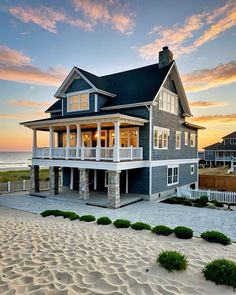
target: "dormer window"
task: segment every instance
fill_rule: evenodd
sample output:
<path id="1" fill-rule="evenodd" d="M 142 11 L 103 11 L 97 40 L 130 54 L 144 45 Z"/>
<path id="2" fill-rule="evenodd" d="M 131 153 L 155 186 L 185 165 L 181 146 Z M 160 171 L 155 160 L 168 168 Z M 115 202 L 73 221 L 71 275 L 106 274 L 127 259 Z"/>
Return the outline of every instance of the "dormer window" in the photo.
<path id="1" fill-rule="evenodd" d="M 177 115 L 178 113 L 178 96 L 174 93 L 163 87 L 161 92 L 159 96 L 159 109 L 167 112 L 172 113 Z"/>
<path id="2" fill-rule="evenodd" d="M 78 111 L 87 110 L 89 109 L 89 93 L 85 92 L 78 92 L 76 93 L 71 93 L 67 95 L 67 111 L 70 112 L 74 112 Z"/>

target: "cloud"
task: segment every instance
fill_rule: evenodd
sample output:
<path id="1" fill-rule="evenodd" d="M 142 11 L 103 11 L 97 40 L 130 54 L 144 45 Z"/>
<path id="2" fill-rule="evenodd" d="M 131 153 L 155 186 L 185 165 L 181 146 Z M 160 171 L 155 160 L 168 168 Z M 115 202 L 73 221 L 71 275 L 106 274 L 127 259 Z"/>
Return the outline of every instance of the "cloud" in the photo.
<path id="1" fill-rule="evenodd" d="M 231 62 L 224 64 L 220 64 L 214 68 L 210 69 L 205 69 L 197 70 L 183 76 L 183 82 L 185 86 L 186 91 L 189 92 L 195 92 L 209 89 L 215 87 L 217 87 L 230 84 L 236 82 L 236 61 L 231 61 Z"/>
<path id="2" fill-rule="evenodd" d="M 46 114 L 41 112 L 32 112 L 27 114 L 25 113 L 15 113 L 1 114 L 0 112 L 0 120 L 25 120 L 23 121 L 31 120 L 42 119 L 50 117 Z"/>
<path id="3" fill-rule="evenodd" d="M 10 103 L 12 105 L 23 107 L 35 108 L 42 107 L 47 107 L 51 104 L 48 102 L 38 102 L 27 100 L 10 100 L 9 104 Z"/>
<path id="4" fill-rule="evenodd" d="M 52 8 L 41 5 L 40 7 L 36 8 L 34 8 L 27 6 L 22 7 L 18 6 L 9 8 L 9 13 L 14 16 L 19 20 L 25 23 L 27 23 L 31 22 L 50 32 L 55 33 L 56 33 L 56 25 L 60 22 L 69 24 L 73 26 L 79 27 L 87 31 L 91 31 L 92 29 L 92 25 L 79 19 L 74 19 L 66 15 L 62 10 L 60 11 L 55 10 Z"/>
<path id="5" fill-rule="evenodd" d="M 236 124 L 236 113 L 232 113 L 234 114 L 225 114 L 221 115 L 215 114 L 217 115 L 211 115 L 195 117 L 190 121 L 193 122 L 207 124 L 213 124 L 217 123 L 218 127 L 219 126 L 223 124 L 232 125 Z"/>
<path id="6" fill-rule="evenodd" d="M 33 84 L 53 86 L 57 86 L 63 81 L 66 76 L 67 72 L 64 68 L 60 67 L 52 67 L 47 70 L 49 71 L 43 71 L 36 67 L 31 64 L 31 58 L 25 55 L 20 52 L 5 46 L 0 46 L 0 79 L 5 80 L 14 81 L 29 84 Z"/>
<path id="7" fill-rule="evenodd" d="M 41 5 L 38 7 L 32 7 L 25 5 L 21 7 L 21 6 L 10 7 L 8 10 L 10 14 L 17 18 L 19 20 L 25 23 L 29 23 L 31 22 L 50 32 L 55 33 L 57 32 L 57 23 L 64 23 L 68 24 L 72 26 L 79 27 L 87 31 L 92 31 L 93 29 L 99 22 L 105 24 L 110 24 L 112 28 L 121 32 L 125 34 L 130 34 L 133 32 L 134 24 L 132 17 L 121 12 L 115 12 L 116 9 L 114 1 L 103 2 L 98 2 L 87 0 L 73 0 L 72 3 L 74 7 L 77 12 L 83 12 L 83 17 L 87 20 L 83 20 L 80 18 L 74 18 L 68 15 L 62 10 L 57 10 L 53 8 L 47 6 Z M 110 10 L 113 12 L 109 11 L 110 6 L 112 6 Z"/>
<path id="8" fill-rule="evenodd" d="M 219 107 L 227 105 L 225 102 L 209 101 L 190 101 L 190 106 L 193 108 L 206 108 L 215 107 Z"/>
<path id="9" fill-rule="evenodd" d="M 11 49 L 6 46 L 2 45 L 0 45 L 0 65 L 5 65 L 10 64 L 14 66 L 22 65 L 26 65 L 30 64 L 31 60 L 31 58 L 18 51 Z"/>
<path id="10" fill-rule="evenodd" d="M 128 35 L 133 33 L 133 31 L 135 24 L 133 18 L 132 20 L 132 15 L 128 15 L 121 12 L 117 12 L 117 8 L 115 6 L 116 2 L 114 1 L 101 2 L 97 2 L 89 0 L 72 0 L 76 11 L 80 11 L 92 22 L 94 26 L 99 22 L 106 24 L 111 24 L 113 29 L 120 31 L 120 32 Z"/>
<path id="11" fill-rule="evenodd" d="M 176 57 L 186 53 L 188 54 L 196 50 L 200 46 L 201 46 L 207 42 L 216 38 L 222 33 L 228 29 L 236 25 L 236 5 L 234 0 L 225 3 L 222 7 L 218 7 L 214 9 L 211 13 L 205 11 L 199 14 L 195 14 L 187 18 L 182 26 L 178 24 L 175 24 L 170 27 L 166 28 L 161 26 L 155 26 L 148 34 L 157 34 L 158 38 L 149 44 L 145 45 L 138 49 L 139 53 L 143 58 L 150 59 L 155 59 L 158 51 L 164 46 L 162 45 L 168 45 L 175 54 Z M 195 37 L 194 34 L 198 32 L 200 29 L 204 29 L 202 35 L 193 41 L 191 40 Z M 186 45 L 187 42 L 192 42 L 192 45 Z"/>

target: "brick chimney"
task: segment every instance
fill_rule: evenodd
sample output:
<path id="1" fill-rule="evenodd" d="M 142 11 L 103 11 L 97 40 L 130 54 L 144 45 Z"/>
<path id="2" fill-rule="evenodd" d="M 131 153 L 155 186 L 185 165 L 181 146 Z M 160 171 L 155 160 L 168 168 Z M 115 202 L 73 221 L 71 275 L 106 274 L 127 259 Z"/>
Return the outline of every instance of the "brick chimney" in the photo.
<path id="1" fill-rule="evenodd" d="M 165 67 L 166 66 L 170 64 L 173 60 L 173 53 L 169 50 L 167 46 L 163 47 L 163 50 L 159 52 L 159 68 Z"/>

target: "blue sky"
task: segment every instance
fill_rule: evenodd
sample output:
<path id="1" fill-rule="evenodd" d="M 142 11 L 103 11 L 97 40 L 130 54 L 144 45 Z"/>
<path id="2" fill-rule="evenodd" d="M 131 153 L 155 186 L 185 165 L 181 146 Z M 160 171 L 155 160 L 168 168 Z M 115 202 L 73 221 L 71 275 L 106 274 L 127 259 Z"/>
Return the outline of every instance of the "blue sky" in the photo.
<path id="1" fill-rule="evenodd" d="M 29 150 L 31 143 L 31 132 L 18 124 L 22 121 L 44 117 L 43 111 L 51 103 L 55 101 L 54 95 L 58 87 L 72 67 L 76 65 L 97 75 L 101 75 L 146 65 L 158 62 L 158 52 L 167 44 L 173 53 L 191 104 L 195 122 L 206 126 L 207 130 L 200 133 L 200 147 L 218 140 L 224 135 L 235 130 L 236 122 L 236 105 L 235 101 L 236 83 L 236 1 L 199 1 L 184 0 L 154 1 L 135 0 L 129 1 L 109 0 L 105 1 L 85 0 L 45 1 L 10 1 L 2 0 L 0 6 L 0 107 L 1 133 L 0 150 Z M 13 142 L 12 138 L 18 139 Z"/>

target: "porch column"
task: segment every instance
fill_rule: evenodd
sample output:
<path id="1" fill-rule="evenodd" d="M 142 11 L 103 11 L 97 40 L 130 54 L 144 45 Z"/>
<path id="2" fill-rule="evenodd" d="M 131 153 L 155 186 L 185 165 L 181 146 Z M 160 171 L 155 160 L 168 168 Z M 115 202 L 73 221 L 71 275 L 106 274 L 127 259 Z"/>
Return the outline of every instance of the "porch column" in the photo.
<path id="1" fill-rule="evenodd" d="M 115 139 L 114 150 L 113 161 L 115 162 L 119 162 L 120 160 L 120 122 L 118 121 L 114 123 Z"/>
<path id="2" fill-rule="evenodd" d="M 78 123 L 76 124 L 77 128 L 77 132 L 76 143 L 76 158 L 79 158 L 80 157 L 79 150 L 81 147 L 81 127 L 80 123 Z"/>
<path id="3" fill-rule="evenodd" d="M 74 174 L 74 170 L 75 169 L 71 168 L 70 175 L 70 190 L 73 190 Z"/>
<path id="4" fill-rule="evenodd" d="M 53 127 L 49 127 L 49 158 L 52 159 L 53 157 L 54 140 L 54 131 Z"/>
<path id="5" fill-rule="evenodd" d="M 59 168 L 57 167 L 49 167 L 49 192 L 51 195 L 55 195 L 59 193 Z"/>
<path id="6" fill-rule="evenodd" d="M 36 156 L 37 142 L 37 129 L 33 129 L 33 135 L 32 150 L 32 157 L 35 158 Z"/>
<path id="7" fill-rule="evenodd" d="M 70 158 L 69 157 L 70 140 L 70 125 L 66 125 L 66 159 Z"/>
<path id="8" fill-rule="evenodd" d="M 113 209 L 121 207 L 120 206 L 120 172 L 122 171 L 109 171 L 108 174 L 108 198 L 110 201 L 110 208 L 114 208 Z"/>
<path id="9" fill-rule="evenodd" d="M 96 161 L 99 161 L 101 156 L 101 123 L 97 123 L 97 139 L 96 154 Z"/>
<path id="10" fill-rule="evenodd" d="M 84 199 L 85 200 L 89 199 L 89 170 L 87 169 L 79 169 L 80 176 L 79 185 L 79 194 L 80 198 Z"/>
<path id="11" fill-rule="evenodd" d="M 35 165 L 32 165 L 30 169 L 30 195 L 36 193 L 40 191 L 39 188 L 39 166 Z"/>

